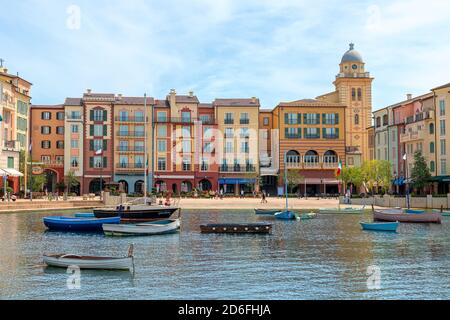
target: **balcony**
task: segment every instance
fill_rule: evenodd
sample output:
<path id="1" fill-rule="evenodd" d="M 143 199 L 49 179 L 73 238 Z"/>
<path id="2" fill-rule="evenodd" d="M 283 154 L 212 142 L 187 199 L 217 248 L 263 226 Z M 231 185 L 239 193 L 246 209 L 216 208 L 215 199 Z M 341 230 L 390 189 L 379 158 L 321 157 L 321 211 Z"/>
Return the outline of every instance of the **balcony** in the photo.
<path id="1" fill-rule="evenodd" d="M 248 125 L 250 123 L 250 119 L 240 119 L 240 124 L 243 125 Z"/>
<path id="2" fill-rule="evenodd" d="M 145 117 L 128 117 L 116 116 L 115 119 L 116 122 L 131 123 L 144 123 L 145 121 Z"/>
<path id="3" fill-rule="evenodd" d="M 337 169 L 339 164 L 337 158 L 328 158 L 322 159 L 325 161 L 320 161 L 320 157 L 312 157 L 306 160 L 300 156 L 288 156 L 286 166 L 289 169 Z"/>
<path id="4" fill-rule="evenodd" d="M 145 167 L 143 163 L 120 163 L 116 164 L 116 169 L 123 170 L 144 170 L 144 166 Z"/>
<path id="5" fill-rule="evenodd" d="M 424 121 L 422 120 L 432 119 L 434 118 L 434 114 L 433 111 L 424 111 L 426 112 L 417 113 L 416 115 L 408 117 L 405 119 L 404 124 L 411 124 L 417 122 Z"/>
<path id="6" fill-rule="evenodd" d="M 160 118 L 156 119 L 156 123 L 162 123 L 169 124 L 167 123 L 180 124 L 193 124 L 197 122 L 201 123 L 204 125 L 212 125 L 216 124 L 216 122 L 214 118 L 209 119 L 191 118 L 183 118 L 175 117 L 169 118 L 165 117 L 167 118 Z"/>
<path id="7" fill-rule="evenodd" d="M 221 165 L 220 168 L 220 172 L 221 172 L 228 173 L 226 172 L 233 173 L 255 173 L 256 171 L 256 167 L 253 165 Z"/>
<path id="8" fill-rule="evenodd" d="M 225 119 L 224 122 L 225 125 L 233 125 L 234 124 L 234 120 L 232 119 Z"/>
<path id="9" fill-rule="evenodd" d="M 82 117 L 80 114 L 79 116 L 75 115 L 67 115 L 66 119 L 69 121 L 82 121 Z"/>
<path id="10" fill-rule="evenodd" d="M 42 164 L 46 167 L 64 167 L 64 161 L 56 161 L 58 160 L 50 161 L 44 161 L 46 160 L 42 161 Z"/>
<path id="11" fill-rule="evenodd" d="M 137 131 L 119 131 L 116 133 L 118 137 L 145 137 L 145 132 Z"/>
<path id="12" fill-rule="evenodd" d="M 20 145 L 19 141 L 4 141 L 3 150 L 8 151 L 19 151 L 19 147 Z"/>
<path id="13" fill-rule="evenodd" d="M 405 132 L 400 134 L 400 143 L 404 143 L 413 141 L 418 140 L 420 140 L 424 139 L 424 134 L 422 130 L 421 131 L 417 131 Z"/>
<path id="14" fill-rule="evenodd" d="M 144 153 L 145 149 L 144 147 L 136 146 L 119 146 L 117 150 L 119 151 L 117 152 L 125 153 L 129 152 Z"/>

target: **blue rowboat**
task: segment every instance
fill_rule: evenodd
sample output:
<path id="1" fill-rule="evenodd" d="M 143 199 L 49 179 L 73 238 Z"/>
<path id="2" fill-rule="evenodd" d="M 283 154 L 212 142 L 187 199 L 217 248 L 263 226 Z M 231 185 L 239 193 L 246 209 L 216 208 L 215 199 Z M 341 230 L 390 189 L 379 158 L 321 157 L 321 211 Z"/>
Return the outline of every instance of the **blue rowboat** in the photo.
<path id="1" fill-rule="evenodd" d="M 396 232 L 400 222 L 375 223 L 367 223 L 361 222 L 361 225 L 363 230 L 376 231 L 383 231 Z"/>
<path id="2" fill-rule="evenodd" d="M 95 218 L 95 215 L 92 213 L 77 213 L 73 216 L 76 218 Z"/>
<path id="3" fill-rule="evenodd" d="M 290 211 L 283 211 L 275 214 L 275 218 L 277 219 L 284 220 L 296 220 L 297 218 L 296 214 L 294 212 Z"/>
<path id="4" fill-rule="evenodd" d="M 280 212 L 280 209 L 255 209 L 255 214 L 258 215 L 274 215 L 279 212 Z"/>
<path id="5" fill-rule="evenodd" d="M 102 228 L 103 224 L 120 224 L 121 218 L 119 217 L 106 218 L 102 219 L 90 218 L 82 218 L 60 217 L 45 217 L 43 220 L 45 225 L 49 230 L 60 231 L 66 231 L 89 232 L 103 232 Z"/>
<path id="6" fill-rule="evenodd" d="M 405 213 L 410 214 L 424 214 L 425 212 L 425 210 L 417 210 L 407 209 L 406 208 Z"/>

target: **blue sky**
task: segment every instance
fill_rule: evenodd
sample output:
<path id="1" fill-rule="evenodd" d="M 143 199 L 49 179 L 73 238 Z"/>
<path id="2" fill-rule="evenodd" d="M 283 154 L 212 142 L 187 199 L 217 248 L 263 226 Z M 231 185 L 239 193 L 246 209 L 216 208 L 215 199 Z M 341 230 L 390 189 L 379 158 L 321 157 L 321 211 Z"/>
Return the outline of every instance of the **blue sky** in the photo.
<path id="1" fill-rule="evenodd" d="M 251 0 L 185 0 L 154 1 L 134 0 L 24 0 L 18 1 L 0 0 L 2 15 L 0 22 L 0 57 L 12 73 L 18 73 L 33 83 L 33 104 L 55 104 L 63 102 L 65 97 L 78 97 L 89 87 L 96 92 L 110 92 L 133 96 L 145 93 L 163 99 L 172 87 L 182 94 L 193 89 L 202 102 L 209 102 L 218 97 L 225 98 L 260 97 L 263 108 L 272 108 L 280 102 L 314 97 L 333 90 L 332 83 L 338 71 L 338 65 L 350 42 L 354 42 L 366 62 L 366 68 L 375 78 L 373 96 L 375 109 L 403 100 L 408 92 L 417 95 L 425 93 L 435 86 L 450 82 L 450 1 L 442 0 L 351 1 Z M 72 4 L 80 8 L 80 29 L 73 22 L 73 11 L 68 10 Z"/>

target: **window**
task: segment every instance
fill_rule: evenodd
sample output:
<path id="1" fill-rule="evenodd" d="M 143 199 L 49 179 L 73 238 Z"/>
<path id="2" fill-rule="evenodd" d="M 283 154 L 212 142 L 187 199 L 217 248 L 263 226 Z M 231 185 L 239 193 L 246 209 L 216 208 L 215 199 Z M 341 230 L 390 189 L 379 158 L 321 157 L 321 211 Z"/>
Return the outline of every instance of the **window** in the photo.
<path id="1" fill-rule="evenodd" d="M 212 153 L 213 149 L 213 144 L 209 142 L 207 142 L 204 144 L 203 153 Z"/>
<path id="2" fill-rule="evenodd" d="M 440 154 L 442 155 L 446 155 L 446 141 L 445 139 L 441 139 L 440 142 Z"/>
<path id="3" fill-rule="evenodd" d="M 383 126 L 387 126 L 388 124 L 388 115 L 383 115 Z"/>
<path id="4" fill-rule="evenodd" d="M 285 128 L 285 137 L 286 139 L 290 139 L 301 138 L 301 128 Z"/>
<path id="5" fill-rule="evenodd" d="M 27 131 L 28 126 L 28 122 L 27 119 L 21 118 L 22 117 L 17 117 L 17 129 L 23 131 Z M 6 124 L 6 121 L 5 122 Z"/>
<path id="6" fill-rule="evenodd" d="M 138 137 L 145 137 L 145 127 L 143 126 L 136 126 L 135 129 L 135 136 Z"/>
<path id="7" fill-rule="evenodd" d="M 138 156 L 135 156 L 135 167 L 138 168 L 143 168 L 145 167 L 144 162 L 144 156 L 140 155 L 136 155 Z"/>
<path id="8" fill-rule="evenodd" d="M 359 116 L 357 113 L 354 117 L 354 123 L 355 125 L 359 125 Z"/>
<path id="9" fill-rule="evenodd" d="M 57 164 L 62 165 L 64 164 L 64 156 L 56 156 L 55 159 Z"/>
<path id="10" fill-rule="evenodd" d="M 225 144 L 225 153 L 233 153 L 234 151 L 234 145 L 233 141 L 226 141 Z"/>
<path id="11" fill-rule="evenodd" d="M 315 125 L 320 124 L 320 114 L 304 114 L 304 124 L 306 124 Z"/>
<path id="12" fill-rule="evenodd" d="M 211 121 L 211 116 L 209 115 L 200 115 L 199 117 L 199 121 L 200 120 L 202 124 L 209 124 L 213 121 Z"/>
<path id="13" fill-rule="evenodd" d="M 106 151 L 106 143 L 105 143 L 104 142 L 104 140 L 96 139 L 90 141 L 90 150 L 95 152 L 100 150 L 105 151 Z M 105 141 L 106 142 L 106 139 Z"/>
<path id="14" fill-rule="evenodd" d="M 362 99 L 362 90 L 363 89 L 359 88 L 357 90 L 358 101 L 361 101 Z"/>
<path id="15" fill-rule="evenodd" d="M 445 116 L 445 102 L 444 100 L 440 100 L 439 103 L 440 116 Z"/>
<path id="16" fill-rule="evenodd" d="M 95 110 L 91 110 L 91 121 L 100 122 L 107 121 L 107 113 L 105 110 L 101 110 L 97 109 Z"/>
<path id="17" fill-rule="evenodd" d="M 249 114 L 247 113 L 241 113 L 240 116 L 240 124 L 248 124 L 250 123 Z"/>
<path id="18" fill-rule="evenodd" d="M 62 126 L 58 127 L 57 128 L 57 134 L 62 135 L 64 134 L 64 127 Z"/>
<path id="19" fill-rule="evenodd" d="M 161 157 L 159 158 L 158 159 L 158 171 L 164 171 L 168 170 L 165 168 L 167 168 L 166 163 L 166 158 Z"/>
<path id="20" fill-rule="evenodd" d="M 79 133 L 79 126 L 77 125 L 71 125 L 71 132 L 74 133 Z"/>
<path id="21" fill-rule="evenodd" d="M 79 140 L 71 140 L 71 148 L 78 149 L 79 147 Z"/>
<path id="22" fill-rule="evenodd" d="M 234 136 L 234 132 L 233 128 L 226 128 L 225 131 L 225 138 L 233 138 Z"/>
<path id="23" fill-rule="evenodd" d="M 182 143 L 182 152 L 185 153 L 191 153 L 191 141 L 189 140 L 183 140 Z"/>
<path id="24" fill-rule="evenodd" d="M 320 137 L 320 129 L 318 128 L 305 128 L 304 131 L 304 138 L 307 139 L 319 139 Z"/>
<path id="25" fill-rule="evenodd" d="M 446 130 L 445 125 L 446 127 L 445 120 L 440 120 L 440 134 L 441 136 L 446 134 Z"/>
<path id="26" fill-rule="evenodd" d="M 212 128 L 204 128 L 203 138 L 205 139 L 209 139 L 212 138 L 212 134 L 213 132 Z"/>
<path id="27" fill-rule="evenodd" d="M 354 165 L 354 158 L 353 157 L 349 157 L 348 159 L 348 163 L 350 166 Z"/>
<path id="28" fill-rule="evenodd" d="M 430 161 L 430 170 L 433 174 L 435 170 L 435 162 L 434 161 Z"/>
<path id="29" fill-rule="evenodd" d="M 436 152 L 435 151 L 435 146 L 434 142 L 430 142 L 429 152 L 432 153 Z"/>
<path id="30" fill-rule="evenodd" d="M 285 124 L 286 124 L 290 125 L 301 124 L 301 114 L 295 113 L 285 113 Z"/>
<path id="31" fill-rule="evenodd" d="M 381 127 L 381 117 L 377 117 L 376 120 L 376 125 L 377 129 L 379 127 Z"/>
<path id="32" fill-rule="evenodd" d="M 124 152 L 129 151 L 129 145 L 128 141 L 122 140 L 120 141 L 119 142 L 119 151 L 120 151 Z"/>
<path id="33" fill-rule="evenodd" d="M 240 131 L 240 137 L 245 139 L 250 138 L 249 128 L 248 128 L 244 127 L 246 128 L 241 128 Z"/>
<path id="34" fill-rule="evenodd" d="M 140 111 L 136 111 L 135 114 L 135 121 L 138 122 L 145 122 L 145 119 L 144 112 Z"/>
<path id="35" fill-rule="evenodd" d="M 429 128 L 429 134 L 434 134 L 434 124 L 432 123 L 430 123 Z"/>
<path id="36" fill-rule="evenodd" d="M 167 126 L 163 125 L 159 125 L 158 128 L 157 133 L 159 138 L 160 137 L 167 137 Z"/>
<path id="37" fill-rule="evenodd" d="M 339 124 L 339 114 L 323 114 L 322 118 L 324 119 L 322 121 L 324 125 L 335 125 Z"/>
<path id="38" fill-rule="evenodd" d="M 81 115 L 80 111 L 72 111 L 69 117 L 69 119 L 75 120 L 79 120 L 81 119 Z"/>
<path id="39" fill-rule="evenodd" d="M 190 123 L 191 121 L 191 112 L 189 111 L 184 111 L 181 113 L 182 117 L 182 122 L 185 123 Z"/>
<path id="40" fill-rule="evenodd" d="M 15 161 L 14 162 L 14 157 L 8 157 L 7 160 L 7 167 L 11 169 L 14 169 L 14 165 Z"/>
<path id="41" fill-rule="evenodd" d="M 184 138 L 191 138 L 191 128 L 188 126 L 183 126 L 183 128 L 181 130 L 181 137 Z"/>
<path id="42" fill-rule="evenodd" d="M 122 168 L 127 168 L 129 167 L 128 156 L 121 155 L 119 158 L 119 167 Z"/>
<path id="43" fill-rule="evenodd" d="M 41 129 L 41 134 L 47 135 L 51 134 L 51 127 L 47 126 L 42 126 Z"/>
<path id="44" fill-rule="evenodd" d="M 206 158 L 202 158 L 201 161 L 201 171 L 208 171 L 209 169 L 208 160 Z"/>
<path id="45" fill-rule="evenodd" d="M 71 159 L 71 167 L 74 168 L 78 168 L 79 166 L 79 158 L 76 156 L 72 156 Z"/>
<path id="46" fill-rule="evenodd" d="M 106 136 L 106 130 L 107 126 L 99 125 L 92 125 L 90 126 L 91 136 L 97 137 Z"/>
<path id="47" fill-rule="evenodd" d="M 184 157 L 182 163 L 183 165 L 182 170 L 185 171 L 191 171 L 191 159 L 188 157 Z"/>
<path id="48" fill-rule="evenodd" d="M 41 156 L 41 162 L 45 164 L 50 164 L 51 162 L 51 157 L 49 156 L 43 155 L 45 156 Z"/>
<path id="49" fill-rule="evenodd" d="M 144 152 L 145 150 L 145 148 L 144 141 L 135 141 L 135 151 L 138 152 Z"/>
<path id="50" fill-rule="evenodd" d="M 352 88 L 352 101 L 356 101 L 356 89 L 354 88 Z"/>
<path id="51" fill-rule="evenodd" d="M 160 122 L 167 122 L 167 112 L 158 112 L 157 115 L 157 121 Z"/>
<path id="52" fill-rule="evenodd" d="M 441 166 L 441 175 L 445 175 L 447 174 L 446 159 L 442 159 L 440 160 Z"/>
<path id="53" fill-rule="evenodd" d="M 56 145 L 57 147 L 57 149 L 64 149 L 64 141 L 57 141 Z"/>
<path id="54" fill-rule="evenodd" d="M 51 142 L 49 141 L 42 141 L 41 144 L 41 148 L 44 149 L 50 149 L 51 147 Z"/>
<path id="55" fill-rule="evenodd" d="M 128 121 L 128 111 L 120 111 L 119 114 L 119 121 Z"/>
<path id="56" fill-rule="evenodd" d="M 246 153 L 248 154 L 250 152 L 249 147 L 249 142 L 245 141 L 247 142 L 242 142 L 241 145 L 241 153 Z"/>
<path id="57" fill-rule="evenodd" d="M 225 117 L 224 124 L 234 124 L 233 113 L 225 113 Z"/>
<path id="58" fill-rule="evenodd" d="M 270 121 L 269 117 L 264 117 L 263 120 L 263 125 L 265 126 L 269 126 L 270 122 Z"/>
<path id="59" fill-rule="evenodd" d="M 41 115 L 41 119 L 44 120 L 51 120 L 51 113 L 49 112 L 42 112 Z"/>
<path id="60" fill-rule="evenodd" d="M 27 114 L 28 116 L 28 104 L 25 102 L 19 100 L 18 99 L 17 104 L 18 113 L 26 116 Z"/>
<path id="61" fill-rule="evenodd" d="M 166 152 L 167 150 L 167 141 L 165 140 L 158 140 L 158 152 Z"/>
<path id="62" fill-rule="evenodd" d="M 65 118 L 65 113 L 63 112 L 57 112 L 56 116 L 57 120 L 64 120 Z"/>
<path id="63" fill-rule="evenodd" d="M 339 137 L 339 129 L 337 128 L 323 128 L 323 138 L 326 139 L 338 139 Z"/>
<path id="64" fill-rule="evenodd" d="M 103 157 L 97 156 L 95 157 L 93 157 L 94 168 L 101 168 L 103 167 L 102 158 Z"/>

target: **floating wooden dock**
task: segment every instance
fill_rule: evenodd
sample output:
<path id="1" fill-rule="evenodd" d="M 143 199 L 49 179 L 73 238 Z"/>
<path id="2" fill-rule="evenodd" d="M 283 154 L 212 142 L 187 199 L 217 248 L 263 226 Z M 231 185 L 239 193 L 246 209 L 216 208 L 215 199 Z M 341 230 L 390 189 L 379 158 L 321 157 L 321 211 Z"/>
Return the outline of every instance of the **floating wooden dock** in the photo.
<path id="1" fill-rule="evenodd" d="M 212 234 L 210 233 L 223 234 L 270 234 L 272 231 L 272 224 L 268 223 L 251 223 L 249 224 L 243 223 L 241 224 L 215 224 L 201 225 L 200 227 L 202 233 L 207 233 Z"/>

